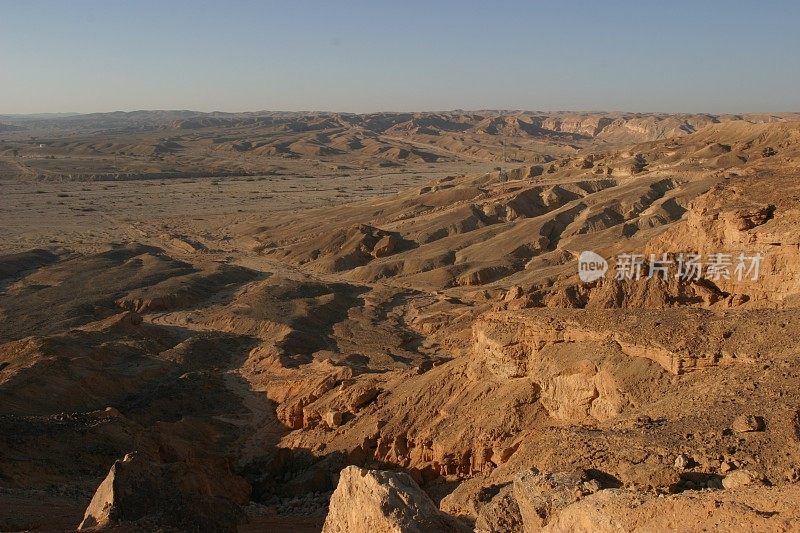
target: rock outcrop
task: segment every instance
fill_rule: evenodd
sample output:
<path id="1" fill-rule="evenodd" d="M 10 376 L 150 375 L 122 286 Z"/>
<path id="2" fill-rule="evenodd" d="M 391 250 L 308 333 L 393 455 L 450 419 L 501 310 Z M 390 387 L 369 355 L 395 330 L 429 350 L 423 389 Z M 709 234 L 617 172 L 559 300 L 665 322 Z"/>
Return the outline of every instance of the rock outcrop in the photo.
<path id="1" fill-rule="evenodd" d="M 522 522 L 522 530 L 527 533 L 541 530 L 564 508 L 590 494 L 597 492 L 601 487 L 599 482 L 591 478 L 590 474 L 585 471 L 581 471 L 547 474 L 534 470 L 522 474 L 515 479 L 513 483 L 514 498 L 519 509 Z"/>
<path id="2" fill-rule="evenodd" d="M 663 497 L 621 490 L 604 490 L 582 499 L 566 508 L 541 530 L 551 533 L 562 533 L 584 531 L 603 533 L 626 531 L 732 531 L 745 529 L 751 531 L 794 531 L 800 518 L 796 503 L 800 493 L 797 485 L 780 488 L 760 487 L 747 493 L 730 491 L 690 492 Z"/>
<path id="3" fill-rule="evenodd" d="M 107 528 L 124 524 L 135 524 L 150 528 L 177 528 L 183 530 L 208 531 L 236 531 L 237 524 L 244 516 L 240 506 L 248 504 L 250 493 L 249 483 L 237 476 L 199 463 L 156 463 L 137 453 L 131 453 L 115 463 L 95 493 L 78 528 L 82 530 Z"/>
<path id="4" fill-rule="evenodd" d="M 579 470 L 564 472 L 547 473 L 532 469 L 519 472 L 506 481 L 490 484 L 476 492 L 476 479 L 465 482 L 452 493 L 442 500 L 441 508 L 450 513 L 474 520 L 475 531 L 479 533 L 512 532 L 528 533 L 541 531 L 565 508 L 587 496 L 595 493 L 603 488 L 603 484 L 589 471 Z"/>
<path id="5" fill-rule="evenodd" d="M 467 525 L 440 511 L 431 500 L 406 473 L 385 471 L 368 470 L 350 465 L 341 471 L 339 483 L 331 498 L 330 508 L 322 533 L 466 533 L 472 530 Z"/>
<path id="6" fill-rule="evenodd" d="M 789 315 L 776 312 L 761 311 L 723 316 L 698 310 L 670 310 L 594 310 L 590 311 L 538 310 L 485 314 L 473 325 L 473 357 L 482 360 L 490 372 L 500 377 L 511 378 L 540 374 L 541 362 L 546 358 L 548 349 L 565 344 L 587 344 L 609 347 L 632 358 L 650 359 L 671 374 L 683 374 L 694 370 L 743 362 L 753 362 L 757 354 L 768 350 L 774 346 L 774 338 L 769 335 L 749 336 L 732 339 L 736 323 L 770 313 L 777 319 Z M 768 325 L 776 335 L 786 327 L 782 322 Z"/>

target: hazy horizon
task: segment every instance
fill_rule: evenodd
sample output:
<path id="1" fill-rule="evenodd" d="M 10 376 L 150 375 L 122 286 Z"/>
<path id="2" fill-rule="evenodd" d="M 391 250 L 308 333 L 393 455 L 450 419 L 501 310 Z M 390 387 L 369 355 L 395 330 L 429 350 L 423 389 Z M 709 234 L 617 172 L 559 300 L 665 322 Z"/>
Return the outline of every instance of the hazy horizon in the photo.
<path id="1" fill-rule="evenodd" d="M 506 114 L 521 113 L 609 114 L 670 115 L 707 115 L 714 116 L 771 114 L 775 115 L 800 113 L 796 110 L 750 111 L 726 112 L 716 113 L 701 111 L 693 112 L 671 111 L 632 111 L 620 109 L 605 110 L 601 109 L 502 109 L 498 108 L 450 109 L 380 109 L 368 111 L 347 111 L 323 109 L 300 109 L 296 110 L 276 109 L 239 110 L 232 111 L 215 109 L 206 110 L 189 109 L 119 109 L 79 112 L 64 111 L 56 112 L 0 113 L 1 117 L 69 117 L 98 114 L 127 113 L 172 113 L 224 114 L 235 115 L 241 114 L 280 113 L 314 114 L 320 113 L 362 115 L 376 113 L 460 113 L 477 113 L 494 112 Z"/>
<path id="2" fill-rule="evenodd" d="M 306 111 L 352 112 L 473 110 L 602 111 L 727 114 L 789 112 L 800 109 L 800 35 L 794 27 L 800 18 L 800 5 L 782 0 L 768 3 L 680 2 L 668 5 L 627 2 L 599 5 L 588 2 L 473 4 L 468 7 L 456 2 L 423 3 L 349 2 L 345 4 L 257 2 L 243 1 L 221 4 L 178 1 L 162 4 L 148 0 L 131 4 L 85 0 L 67 4 L 42 1 L 6 4 L 0 24 L 0 114 L 82 113 L 144 110 L 189 110 L 201 112 Z"/>

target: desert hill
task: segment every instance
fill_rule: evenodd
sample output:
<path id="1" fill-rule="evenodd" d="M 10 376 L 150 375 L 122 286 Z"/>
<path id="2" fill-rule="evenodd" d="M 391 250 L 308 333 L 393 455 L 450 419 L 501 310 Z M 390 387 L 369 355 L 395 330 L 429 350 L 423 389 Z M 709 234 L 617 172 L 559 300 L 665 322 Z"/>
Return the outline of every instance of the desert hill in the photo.
<path id="1" fill-rule="evenodd" d="M 459 111 L 444 113 L 298 113 L 208 114 L 169 112 L 80 116 L 19 122 L 37 141 L 6 136 L 2 144 L 4 186 L 20 208 L 8 207 L 0 276 L 0 529 L 368 531 L 522 531 L 711 529 L 794 530 L 800 477 L 799 309 L 800 123 L 794 115 L 747 116 Z M 616 279 L 613 259 L 624 253 L 675 260 L 680 253 L 726 254 L 731 262 L 724 274 L 683 280 L 671 274 Z M 609 271 L 588 283 L 579 278 L 578 259 L 588 249 L 609 260 Z M 33 157 L 35 149 L 73 162 L 72 179 Z M 758 277 L 736 276 L 737 255 L 762 257 Z M 36 224 L 27 226 L 22 212 L 34 213 Z"/>
<path id="2" fill-rule="evenodd" d="M 308 172 L 310 165 L 350 165 L 360 168 L 412 167 L 418 169 L 434 163 L 541 163 L 595 149 L 682 136 L 696 132 L 707 125 L 741 121 L 755 124 L 796 120 L 796 114 L 706 115 L 607 113 L 466 112 L 349 114 L 345 113 L 200 113 L 188 111 L 136 111 L 50 117 L 5 116 L 9 129 L 0 143 L 0 156 L 10 166 L 0 176 L 25 177 L 54 180 L 145 179 L 203 176 L 258 175 L 273 170 L 275 165 L 287 165 L 294 171 Z"/>

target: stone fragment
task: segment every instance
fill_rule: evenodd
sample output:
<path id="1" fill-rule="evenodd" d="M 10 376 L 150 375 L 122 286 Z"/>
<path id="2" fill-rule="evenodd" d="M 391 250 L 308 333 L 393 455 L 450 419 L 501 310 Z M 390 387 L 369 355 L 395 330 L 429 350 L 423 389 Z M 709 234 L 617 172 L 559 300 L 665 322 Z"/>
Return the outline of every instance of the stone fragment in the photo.
<path id="1" fill-rule="evenodd" d="M 735 433 L 741 433 L 762 431 L 765 425 L 763 419 L 760 417 L 752 415 L 740 415 L 734 420 L 731 427 Z"/>
<path id="2" fill-rule="evenodd" d="M 736 470 L 723 477 L 722 484 L 725 489 L 735 489 L 749 485 L 755 482 L 761 482 L 761 476 L 753 472 L 746 470 Z"/>
<path id="3" fill-rule="evenodd" d="M 326 425 L 331 428 L 335 428 L 343 424 L 343 413 L 339 411 L 329 410 L 325 414 L 323 419 Z"/>

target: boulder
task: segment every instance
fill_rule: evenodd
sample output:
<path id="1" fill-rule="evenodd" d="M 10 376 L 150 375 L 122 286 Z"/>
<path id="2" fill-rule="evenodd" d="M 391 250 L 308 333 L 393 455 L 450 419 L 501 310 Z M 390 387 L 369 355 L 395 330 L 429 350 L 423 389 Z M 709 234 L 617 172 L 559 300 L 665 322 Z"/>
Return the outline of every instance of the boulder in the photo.
<path id="1" fill-rule="evenodd" d="M 409 475 L 400 472 L 369 470 L 349 465 L 341 471 L 338 485 L 331 498 L 329 511 L 324 524 L 323 533 L 403 533 L 469 532 L 471 528 L 457 519 L 440 511 L 426 493 L 422 491 Z"/>
<path id="2" fill-rule="evenodd" d="M 241 507 L 249 502 L 250 486 L 244 479 L 206 463 L 191 464 L 183 462 L 175 463 L 156 463 L 137 453 L 131 453 L 114 463 L 106 477 L 97 489 L 78 528 L 80 530 L 99 529 L 135 523 L 148 528 L 177 528 L 183 530 L 222 531 L 236 531 L 238 522 L 244 517 Z"/>
<path id="3" fill-rule="evenodd" d="M 570 472 L 548 473 L 540 473 L 535 469 L 520 475 L 514 480 L 513 487 L 514 498 L 519 509 L 519 513 L 522 519 L 523 529 L 526 533 L 530 532 L 539 531 L 544 527 L 564 508 L 576 502 L 586 496 L 597 492 L 601 488 L 599 483 L 591 478 L 588 472 L 581 470 Z"/>
<path id="4" fill-rule="evenodd" d="M 335 428 L 343 424 L 343 413 L 339 411 L 329 410 L 325 414 L 323 419 L 326 425 L 330 428 Z"/>
<path id="5" fill-rule="evenodd" d="M 734 419 L 731 427 L 734 432 L 740 433 L 763 431 L 765 425 L 762 418 L 754 415 L 740 415 Z"/>
<path id="6" fill-rule="evenodd" d="M 723 478 L 722 485 L 725 489 L 735 489 L 749 485 L 750 485 L 756 482 L 761 483 L 763 478 L 759 474 L 746 470 L 734 470 Z"/>
<path id="7" fill-rule="evenodd" d="M 377 258 L 389 256 L 397 250 L 400 244 L 400 240 L 396 235 L 390 234 L 386 234 L 380 238 L 373 248 L 372 251 L 372 255 Z"/>

